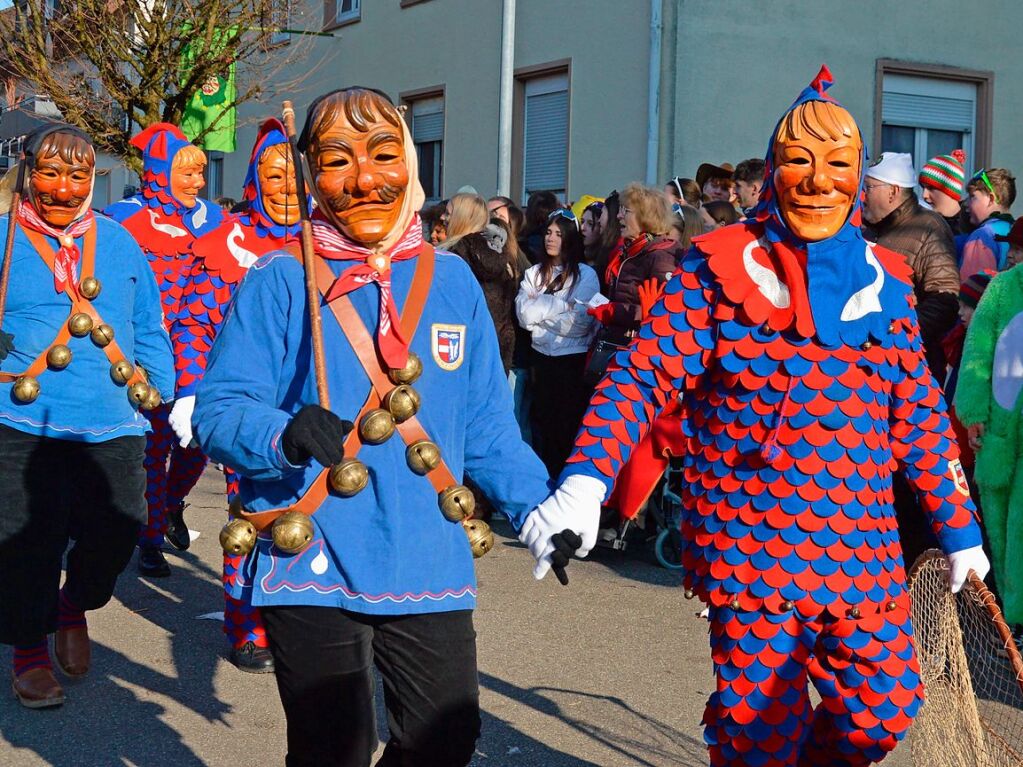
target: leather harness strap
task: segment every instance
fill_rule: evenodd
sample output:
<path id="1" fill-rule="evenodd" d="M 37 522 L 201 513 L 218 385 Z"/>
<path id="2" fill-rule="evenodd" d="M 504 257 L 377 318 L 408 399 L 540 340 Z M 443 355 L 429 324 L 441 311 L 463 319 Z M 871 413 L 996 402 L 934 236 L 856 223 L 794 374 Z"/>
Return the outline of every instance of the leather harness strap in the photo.
<path id="1" fill-rule="evenodd" d="M 380 371 L 385 381 L 389 381 L 383 369 L 375 344 L 348 298 L 345 296 L 331 303 L 330 307 L 340 326 L 374 383 L 354 422 L 358 424 L 362 417 L 372 409 L 381 407 L 383 394 L 376 385 L 370 370 L 375 369 Z M 424 243 L 420 250 L 411 286 L 401 313 L 400 320 L 403 336 L 411 341 L 418 327 L 432 283 L 435 258 L 433 246 Z M 290 506 L 255 512 L 244 511 L 237 503 L 231 511 L 235 516 L 248 521 L 259 531 L 266 529 L 280 516 L 288 511 L 297 511 L 311 517 L 331 493 L 328 468 L 322 468 L 304 494 Z M 365 332 L 365 338 L 360 338 L 360 347 L 354 343 L 336 308 L 343 300 L 352 310 L 360 328 Z M 323 296 L 336 279 L 323 258 L 316 258 L 317 291 Z M 363 443 L 356 427 L 345 437 L 344 450 L 346 457 L 356 457 Z M 287 248 L 301 263 L 301 254 L 295 246 Z"/>
<path id="2" fill-rule="evenodd" d="M 15 374 L 0 372 L 0 382 L 4 383 L 13 381 L 22 376 L 38 377 L 47 367 L 47 355 L 54 345 L 66 344 L 72 335 L 66 321 L 54 340 L 31 364 L 24 372 Z M 96 227 L 92 226 L 84 233 L 80 276 L 80 280 L 93 276 L 95 265 L 96 237 Z M 53 272 L 56 258 L 56 253 L 41 233 L 21 227 L 22 231 L 51 272 Z M 66 294 L 71 301 L 69 318 L 76 312 L 86 313 L 92 319 L 94 327 L 102 323 L 102 318 L 89 300 L 80 298 L 73 298 L 70 294 Z M 111 340 L 102 350 L 111 364 L 127 359 L 115 340 Z M 137 381 L 146 381 L 145 377 L 137 366 L 133 366 L 133 374 L 125 384 L 127 386 Z"/>
<path id="3" fill-rule="evenodd" d="M 382 399 L 394 386 L 380 363 L 373 339 L 347 294 L 332 302 L 329 306 L 373 385 L 376 395 Z M 406 445 L 410 446 L 416 442 L 430 439 L 417 417 L 413 416 L 395 426 Z M 457 482 L 442 458 L 439 465 L 428 473 L 427 477 L 438 493 Z M 317 287 L 322 293 L 329 289 L 333 276 L 326 264 L 321 261 L 317 263 Z"/>

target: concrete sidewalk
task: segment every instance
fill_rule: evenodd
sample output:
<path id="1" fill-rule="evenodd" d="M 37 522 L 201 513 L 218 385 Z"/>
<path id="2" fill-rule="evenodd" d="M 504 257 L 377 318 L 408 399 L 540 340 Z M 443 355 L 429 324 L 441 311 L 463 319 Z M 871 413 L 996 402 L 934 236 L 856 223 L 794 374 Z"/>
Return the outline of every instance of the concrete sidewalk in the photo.
<path id="1" fill-rule="evenodd" d="M 501 522 L 497 547 L 478 564 L 481 598 L 476 616 L 484 729 L 473 763 L 474 767 L 675 767 L 707 764 L 699 720 L 712 684 L 705 622 L 694 615 L 701 605 L 683 599 L 678 576 L 657 566 L 647 550 L 631 551 L 626 555 L 598 551 L 590 561 L 572 563 L 570 587 L 562 588 L 552 576 L 537 584 L 531 577 L 531 558 Z M 169 556 L 175 572 L 170 579 L 139 579 L 132 564 L 121 579 L 114 602 L 89 618 L 94 645 L 94 668 L 86 681 L 66 684 L 67 704 L 49 712 L 24 710 L 9 693 L 0 697 L 0 764 L 4 767 L 171 767 L 284 765 L 285 729 L 273 675 L 253 676 L 236 671 L 225 659 L 227 649 L 219 621 L 199 617 L 222 611 L 221 556 L 217 535 L 226 515 L 222 477 L 209 470 L 190 498 L 186 519 L 201 535 L 186 554 Z M 907 747 L 902 747 L 884 764 L 905 767 L 911 764 Z M 0 651 L 0 663 L 9 668 L 9 650 Z"/>

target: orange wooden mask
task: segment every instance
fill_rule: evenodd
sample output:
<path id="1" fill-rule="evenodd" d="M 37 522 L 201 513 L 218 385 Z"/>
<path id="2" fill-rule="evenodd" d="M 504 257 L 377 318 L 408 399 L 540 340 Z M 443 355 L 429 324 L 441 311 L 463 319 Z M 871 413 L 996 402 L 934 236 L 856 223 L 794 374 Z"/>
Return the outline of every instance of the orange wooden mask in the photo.
<path id="1" fill-rule="evenodd" d="M 29 181 L 31 203 L 44 221 L 54 227 L 63 229 L 76 219 L 92 193 L 95 159 L 92 148 L 82 139 L 70 134 L 54 133 L 44 138 L 38 150 Z"/>
<path id="2" fill-rule="evenodd" d="M 353 241 L 372 246 L 382 241 L 397 224 L 410 180 L 400 116 L 390 103 L 370 91 L 357 89 L 352 92 L 341 92 L 334 101 L 324 104 L 315 116 L 310 140 L 309 155 L 316 191 L 328 217 Z"/>
<path id="3" fill-rule="evenodd" d="M 188 145 L 181 149 L 174 157 L 170 177 L 170 191 L 172 196 L 189 209 L 194 208 L 197 203 L 199 193 L 206 185 L 204 174 L 206 163 L 206 156 L 202 149 L 194 145 Z"/>
<path id="4" fill-rule="evenodd" d="M 268 147 L 263 151 L 258 161 L 257 170 L 263 210 L 275 224 L 288 226 L 295 224 L 299 218 L 299 203 L 294 168 L 291 162 L 288 146 L 284 144 L 276 144 Z"/>
<path id="5" fill-rule="evenodd" d="M 857 198 L 862 170 L 863 145 L 859 130 L 851 114 L 839 105 L 822 101 L 809 101 L 794 108 L 783 119 L 777 131 L 774 146 L 774 183 L 779 211 L 787 226 L 797 237 L 809 242 L 823 240 L 836 234 L 847 220 Z"/>

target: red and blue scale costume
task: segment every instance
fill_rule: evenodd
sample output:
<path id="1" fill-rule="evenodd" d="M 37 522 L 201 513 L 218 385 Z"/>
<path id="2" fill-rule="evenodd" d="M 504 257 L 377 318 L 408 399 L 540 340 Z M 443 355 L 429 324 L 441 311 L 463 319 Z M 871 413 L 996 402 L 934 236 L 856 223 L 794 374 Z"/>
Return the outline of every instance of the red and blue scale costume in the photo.
<path id="1" fill-rule="evenodd" d="M 170 329 L 171 319 L 178 314 L 182 294 L 194 260 L 192 246 L 195 239 L 217 228 L 223 220 L 223 210 L 214 204 L 200 198 L 190 209 L 171 194 L 171 174 L 174 156 L 190 142 L 177 127 L 166 123 L 156 123 L 136 135 L 131 141 L 143 154 L 142 188 L 139 193 L 112 204 L 103 212 L 120 223 L 129 231 L 145 253 L 158 283 L 166 326 Z M 168 421 L 170 406 L 165 404 L 147 412 L 153 430 L 148 436 L 146 453 L 148 522 L 141 532 L 139 542 L 142 546 L 159 546 L 163 544 L 167 523 L 167 509 L 179 507 L 205 469 L 206 459 L 199 448 L 181 448 Z M 176 363 L 185 350 L 181 342 L 173 342 Z"/>
<path id="2" fill-rule="evenodd" d="M 619 353 L 594 395 L 564 475 L 583 474 L 603 479 L 610 494 L 616 477 L 658 413 L 677 402 L 681 430 L 684 582 L 688 595 L 696 595 L 710 607 L 712 657 L 717 683 L 705 713 L 705 736 L 713 765 L 865 765 L 882 759 L 904 735 L 924 696 L 912 636 L 905 572 L 893 506 L 892 473 L 898 466 L 915 489 L 946 554 L 980 544 L 980 534 L 940 389 L 930 373 L 923 354 L 908 268 L 902 257 L 861 239 L 858 204 L 838 234 L 819 242 L 800 241 L 786 228 L 769 187 L 753 220 L 697 238 L 630 348 Z M 827 82 L 816 81 L 797 101 L 826 100 Z M 808 699 L 810 681 L 823 699 L 814 709 Z M 773 141 L 768 152 L 768 187 L 772 186 Z"/>
<path id="3" fill-rule="evenodd" d="M 244 186 L 243 200 L 248 204 L 239 214 L 227 216 L 219 227 L 197 239 L 193 244 L 194 259 L 176 310 L 171 316 L 170 335 L 175 348 L 176 397 L 193 396 L 206 368 L 208 354 L 222 325 L 234 292 L 253 263 L 261 256 L 280 249 L 298 237 L 299 224 L 278 224 L 268 214 L 263 204 L 258 171 L 259 159 L 269 147 L 288 144 L 283 125 L 277 119 L 269 119 L 260 127 L 251 155 Z M 251 604 L 251 587 L 239 599 L 229 593 L 235 584 L 242 558 L 225 554 L 223 576 L 225 588 L 224 630 L 234 647 L 241 648 L 251 640 L 258 648 L 268 646 L 259 610 Z M 232 501 L 238 491 L 238 477 L 230 468 L 224 467 L 228 501 Z"/>

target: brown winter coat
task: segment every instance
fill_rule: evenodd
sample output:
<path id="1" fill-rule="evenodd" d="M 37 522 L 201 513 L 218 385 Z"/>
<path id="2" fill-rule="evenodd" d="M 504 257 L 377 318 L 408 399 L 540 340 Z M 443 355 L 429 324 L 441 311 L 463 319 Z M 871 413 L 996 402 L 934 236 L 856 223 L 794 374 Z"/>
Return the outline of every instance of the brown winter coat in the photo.
<path id="1" fill-rule="evenodd" d="M 912 271 L 922 339 L 927 359 L 932 372 L 939 382 L 944 381 L 945 361 L 941 340 L 955 324 L 958 314 L 958 297 L 960 285 L 953 235 L 946 221 L 936 212 L 923 208 L 914 194 L 886 217 L 865 230 L 866 237 L 889 249 L 903 254 Z"/>
<path id="2" fill-rule="evenodd" d="M 642 313 L 638 293 L 639 286 L 651 277 L 656 278 L 663 285 L 675 270 L 679 254 L 675 243 L 663 237 L 657 237 L 638 254 L 621 262 L 616 275 L 609 270 L 607 277 L 607 296 L 613 307 L 613 313 L 605 325 L 607 338 L 616 342 L 625 338 L 629 332 L 638 329 L 642 319 Z"/>
<path id="3" fill-rule="evenodd" d="M 450 249 L 466 261 L 483 290 L 487 305 L 497 333 L 502 362 L 506 372 L 510 369 L 515 337 L 516 322 L 514 304 L 518 288 L 518 282 L 509 265 L 506 254 L 496 252 L 489 246 L 485 237 L 478 232 L 462 237 Z"/>

